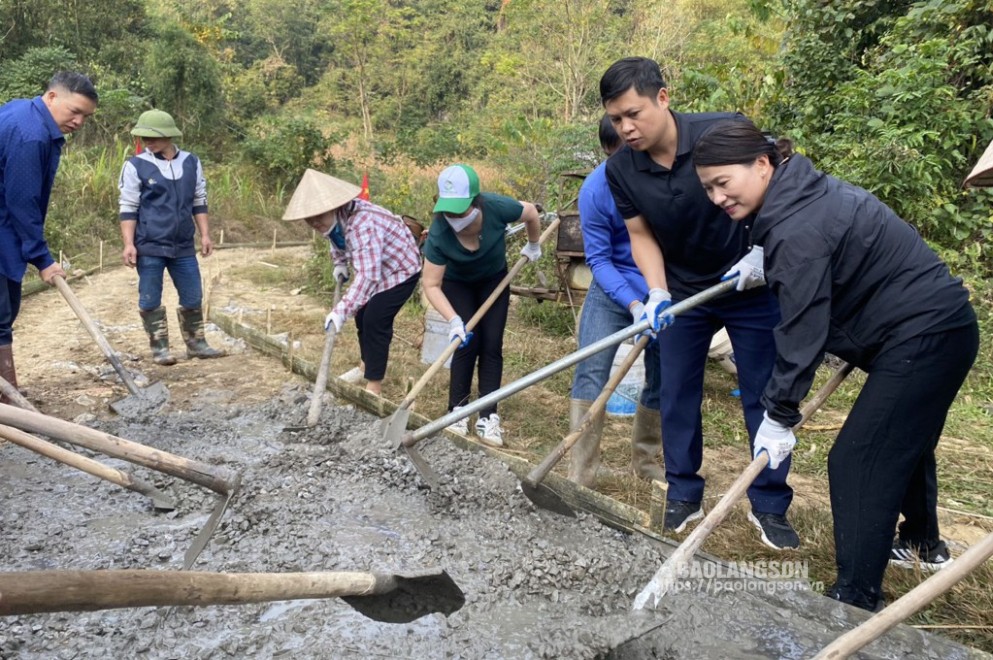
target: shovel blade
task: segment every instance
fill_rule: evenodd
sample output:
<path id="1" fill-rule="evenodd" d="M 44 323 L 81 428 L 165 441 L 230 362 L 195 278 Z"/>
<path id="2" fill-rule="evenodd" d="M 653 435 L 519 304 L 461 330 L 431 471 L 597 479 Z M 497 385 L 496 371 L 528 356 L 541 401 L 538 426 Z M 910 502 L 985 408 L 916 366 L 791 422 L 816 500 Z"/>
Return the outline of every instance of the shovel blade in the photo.
<path id="1" fill-rule="evenodd" d="M 402 406 L 397 408 L 393 414 L 385 420 L 382 439 L 384 448 L 396 450 L 401 446 L 402 438 L 407 428 L 407 424 L 410 416 L 410 412 L 408 408 Z"/>
<path id="2" fill-rule="evenodd" d="M 439 569 L 394 576 L 394 587 L 383 593 L 360 596 L 346 596 L 342 598 L 354 609 L 370 619 L 388 623 L 408 623 L 428 614 L 438 612 L 447 616 L 461 608 L 465 602 L 464 593 L 445 571 Z"/>
<path id="3" fill-rule="evenodd" d="M 555 491 L 543 483 L 531 484 L 526 479 L 519 484 L 521 490 L 530 501 L 540 508 L 568 517 L 576 517 L 575 511 Z"/>
<path id="4" fill-rule="evenodd" d="M 401 445 L 425 484 L 430 490 L 437 490 L 440 486 L 440 476 L 428 463 L 416 448 Z"/>
<path id="5" fill-rule="evenodd" d="M 138 392 L 110 404 L 110 408 L 121 417 L 130 418 L 152 414 L 162 407 L 169 400 L 169 391 L 161 381 L 156 381 Z"/>

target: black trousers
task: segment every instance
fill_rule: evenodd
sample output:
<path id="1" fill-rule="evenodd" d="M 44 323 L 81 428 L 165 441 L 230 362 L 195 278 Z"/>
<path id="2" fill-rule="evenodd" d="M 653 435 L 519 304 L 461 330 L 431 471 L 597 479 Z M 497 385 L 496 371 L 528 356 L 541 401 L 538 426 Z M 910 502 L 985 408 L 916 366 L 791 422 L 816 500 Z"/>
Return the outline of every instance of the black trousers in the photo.
<path id="1" fill-rule="evenodd" d="M 22 283 L 0 274 L 0 346 L 9 345 L 13 343 L 12 327 L 19 312 L 21 301 Z"/>
<path id="2" fill-rule="evenodd" d="M 390 289 L 383 291 L 372 296 L 366 304 L 356 312 L 355 319 L 361 358 L 365 366 L 364 379 L 374 381 L 382 381 L 385 375 L 393 333 L 395 316 L 413 293 L 421 274 L 417 273 L 407 280 Z"/>
<path id="3" fill-rule="evenodd" d="M 935 451 L 949 409 L 977 355 L 979 338 L 976 322 L 968 326 L 941 333 L 917 337 L 883 350 L 870 366 L 867 379 L 829 455 L 828 468 L 838 575 L 834 596 L 842 601 L 872 610 L 880 599 L 883 575 L 887 565 L 899 514 L 906 517 L 899 530 L 900 538 L 920 544 L 939 540 L 937 513 L 937 485 Z"/>
<path id="4" fill-rule="evenodd" d="M 503 364 L 502 345 L 509 309 L 510 296 L 509 287 L 501 293 L 492 306 L 473 329 L 473 336 L 467 346 L 456 351 L 452 359 L 450 379 L 448 411 L 467 403 L 470 397 L 473 372 L 478 363 L 478 390 L 480 398 L 500 388 Z M 487 280 L 469 283 L 443 280 L 442 290 L 458 315 L 467 323 L 507 274 L 506 268 Z M 498 409 L 495 404 L 480 411 L 479 418 L 487 417 Z"/>

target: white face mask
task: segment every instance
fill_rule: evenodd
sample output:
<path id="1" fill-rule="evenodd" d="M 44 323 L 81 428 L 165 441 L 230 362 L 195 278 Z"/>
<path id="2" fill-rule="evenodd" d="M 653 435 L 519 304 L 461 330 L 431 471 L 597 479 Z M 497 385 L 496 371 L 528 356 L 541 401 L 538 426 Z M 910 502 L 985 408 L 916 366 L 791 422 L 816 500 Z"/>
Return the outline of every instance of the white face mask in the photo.
<path id="1" fill-rule="evenodd" d="M 466 228 L 479 217 L 480 212 L 480 208 L 473 208 L 473 210 L 464 217 L 453 217 L 445 214 L 445 218 L 455 232 L 458 233 L 462 231 Z"/>

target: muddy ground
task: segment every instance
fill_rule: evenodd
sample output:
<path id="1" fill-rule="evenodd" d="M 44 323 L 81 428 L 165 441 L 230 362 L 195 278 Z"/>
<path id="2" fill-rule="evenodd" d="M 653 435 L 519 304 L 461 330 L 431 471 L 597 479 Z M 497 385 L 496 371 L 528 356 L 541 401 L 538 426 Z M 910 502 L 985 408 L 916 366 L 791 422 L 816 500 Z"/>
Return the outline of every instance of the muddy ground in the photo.
<path id="1" fill-rule="evenodd" d="M 330 400 L 316 429 L 298 435 L 282 431 L 305 415 L 309 387 L 272 362 L 211 331 L 210 341 L 236 354 L 223 360 L 181 363 L 165 372 L 141 360 L 131 365 L 167 382 L 173 398 L 156 416 L 126 420 L 108 414 L 105 403 L 124 394 L 63 304 L 48 293 L 26 300 L 14 345 L 23 384 L 41 410 L 155 447 L 242 472 L 244 483 L 195 569 L 226 572 L 356 570 L 400 571 L 444 567 L 466 594 L 466 606 L 448 618 L 435 613 L 407 625 L 371 622 L 340 600 L 300 601 L 225 607 L 139 609 L 10 617 L 0 620 L 0 658 L 374 657 L 557 658 L 794 658 L 809 657 L 861 615 L 813 594 L 784 588 L 768 593 L 741 590 L 716 594 L 697 587 L 667 596 L 656 613 L 632 615 L 632 598 L 651 577 L 669 548 L 645 537 L 615 531 L 584 515 L 572 520 L 536 509 L 519 491 L 517 480 L 499 461 L 434 439 L 424 443 L 423 454 L 444 477 L 440 490 L 426 491 L 406 458 L 380 446 L 379 420 Z M 12 445 L 0 445 L 0 552 L 6 570 L 143 568 L 177 569 L 217 497 L 200 487 L 111 460 L 104 462 L 133 470 L 176 498 L 176 511 L 157 514 L 145 498 L 70 470 Z M 78 287 L 81 297 L 124 351 L 141 347 L 129 273 L 119 269 Z M 968 657 L 966 649 L 907 629 L 872 646 L 870 657 Z"/>

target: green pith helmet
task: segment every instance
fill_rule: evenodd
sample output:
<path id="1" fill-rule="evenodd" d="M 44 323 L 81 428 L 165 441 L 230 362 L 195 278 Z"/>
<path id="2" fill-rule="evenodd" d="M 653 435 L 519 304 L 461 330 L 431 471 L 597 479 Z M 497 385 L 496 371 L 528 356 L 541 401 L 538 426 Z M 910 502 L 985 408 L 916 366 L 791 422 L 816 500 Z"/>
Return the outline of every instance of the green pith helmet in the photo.
<path id="1" fill-rule="evenodd" d="M 161 138 L 177 138 L 182 137 L 182 133 L 178 129 L 172 116 L 164 111 L 152 109 L 141 114 L 135 126 L 131 131 L 131 135 L 138 137 Z"/>

